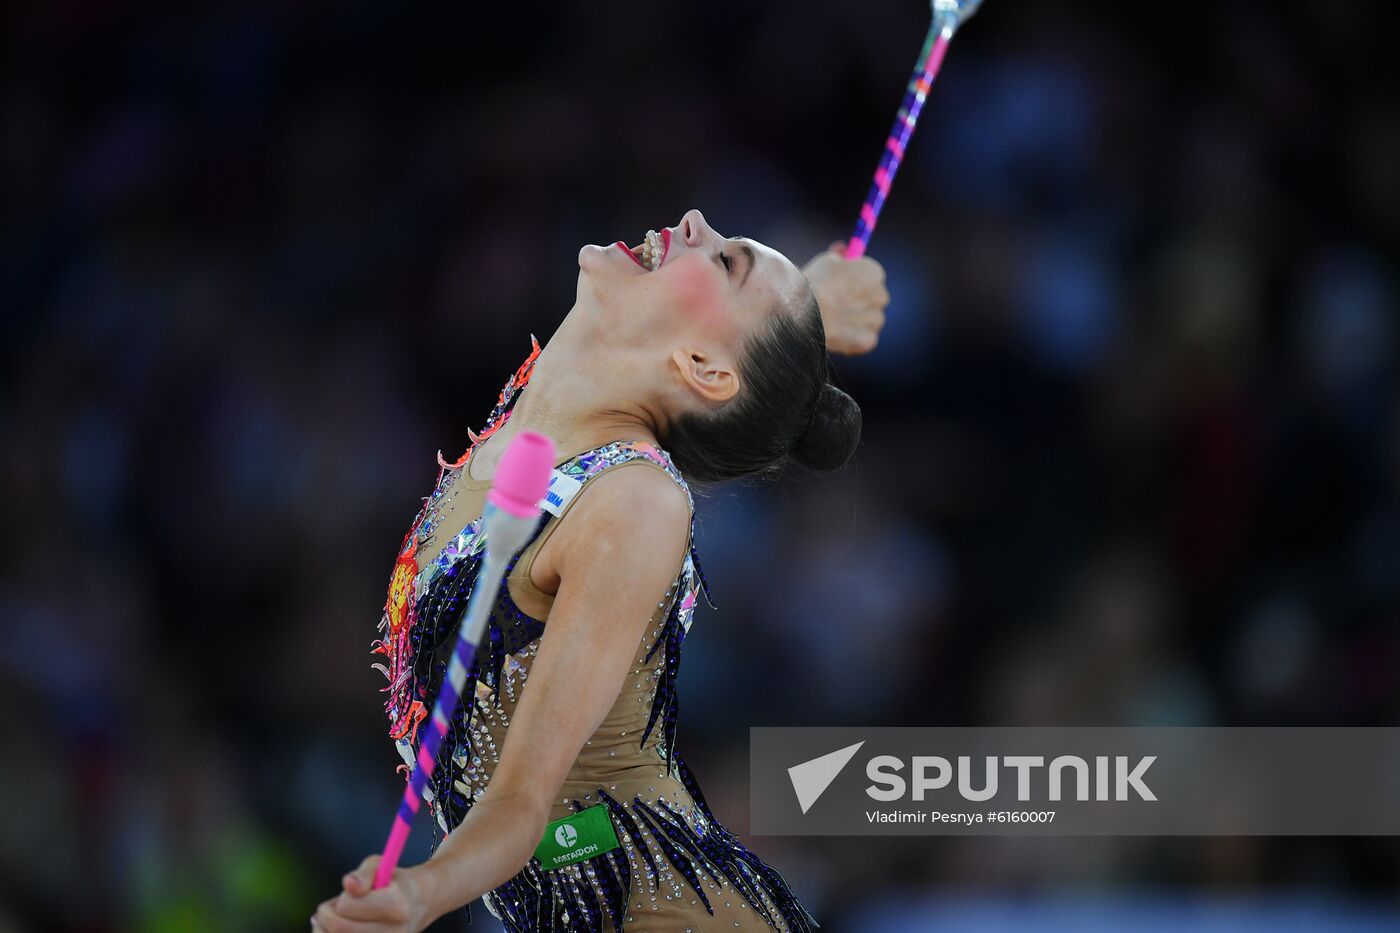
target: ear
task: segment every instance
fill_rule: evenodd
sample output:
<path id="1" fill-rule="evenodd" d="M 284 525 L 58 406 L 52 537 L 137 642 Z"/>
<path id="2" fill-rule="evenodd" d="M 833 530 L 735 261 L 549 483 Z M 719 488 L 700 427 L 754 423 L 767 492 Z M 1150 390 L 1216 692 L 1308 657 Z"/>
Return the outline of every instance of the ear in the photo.
<path id="1" fill-rule="evenodd" d="M 672 352 L 671 358 L 685 384 L 707 401 L 724 402 L 735 396 L 740 389 L 739 376 L 727 364 L 697 349 L 678 349 Z"/>

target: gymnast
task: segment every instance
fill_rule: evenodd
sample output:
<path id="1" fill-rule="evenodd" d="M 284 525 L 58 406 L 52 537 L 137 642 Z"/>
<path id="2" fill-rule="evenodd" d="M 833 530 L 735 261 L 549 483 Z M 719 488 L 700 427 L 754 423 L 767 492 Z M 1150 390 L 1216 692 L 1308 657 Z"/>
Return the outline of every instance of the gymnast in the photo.
<path id="1" fill-rule="evenodd" d="M 438 482 L 409 529 L 397 556 L 374 651 L 383 657 L 390 734 L 410 769 L 474 580 L 483 508 L 493 472 L 512 437 L 525 430 L 547 435 L 560 453 L 553 475 L 566 496 L 511 563 L 425 796 L 442 839 L 426 864 L 396 867 L 388 886 L 372 889 L 377 854 L 342 879 L 343 891 L 319 905 L 311 926 L 331 933 L 417 931 L 479 897 L 509 931 L 808 931 L 815 922 L 778 872 L 745 846 L 714 816 L 676 747 L 676 673 L 698 598 L 709 596 L 694 542 L 694 504 L 688 484 L 780 475 L 794 464 L 822 474 L 846 465 L 860 441 L 861 413 L 856 401 L 830 381 L 828 353 L 863 354 L 876 346 L 889 298 L 881 265 L 869 256 L 849 260 L 840 241 L 800 269 L 780 253 L 750 238 L 721 236 L 693 209 L 673 227 L 648 232 L 639 245 L 583 246 L 574 306 L 543 348 L 538 342 L 505 385 L 483 429 L 455 462 L 440 458 Z"/>

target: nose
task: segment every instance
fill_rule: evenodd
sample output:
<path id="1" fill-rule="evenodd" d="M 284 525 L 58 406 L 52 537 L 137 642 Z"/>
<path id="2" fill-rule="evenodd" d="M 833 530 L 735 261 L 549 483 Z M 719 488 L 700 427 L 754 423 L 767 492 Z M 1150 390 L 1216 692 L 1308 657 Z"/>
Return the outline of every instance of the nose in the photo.
<path id="1" fill-rule="evenodd" d="M 687 246 L 699 247 L 707 236 L 718 236 L 708 224 L 703 215 L 698 209 L 691 209 L 684 214 L 678 226 L 678 230 Z"/>

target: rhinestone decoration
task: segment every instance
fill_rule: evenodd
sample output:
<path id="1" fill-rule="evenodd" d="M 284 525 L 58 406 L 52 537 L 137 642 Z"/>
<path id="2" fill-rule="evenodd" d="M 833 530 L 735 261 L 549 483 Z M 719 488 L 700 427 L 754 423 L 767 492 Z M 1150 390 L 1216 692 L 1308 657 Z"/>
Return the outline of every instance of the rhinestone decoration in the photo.
<path id="1" fill-rule="evenodd" d="M 609 469 L 644 457 L 664 470 L 683 488 L 691 505 L 691 537 L 676 576 L 642 636 L 628 680 L 599 729 L 585 743 L 554 804 L 553 819 L 602 803 L 607 809 L 620 844 L 614 850 L 550 871 L 532 857 L 517 875 L 482 897 L 487 909 L 509 933 L 557 933 L 647 928 L 643 918 L 684 907 L 691 929 L 712 929 L 716 907 L 752 909 L 779 933 L 810 933 L 816 922 L 778 874 L 717 821 L 676 747 L 679 657 L 700 597 L 715 609 L 694 545 L 694 499 L 666 452 L 642 441 L 618 441 L 581 453 L 557 468 L 584 484 Z M 439 480 L 410 527 L 397 556 L 373 651 L 388 661 L 372 665 L 387 677 L 385 711 L 406 772 L 417 754 L 421 723 L 434 705 L 486 548 L 479 517 L 453 533 L 449 526 L 460 478 L 474 450 L 506 422 L 521 389 L 527 384 L 541 347 L 532 335 L 532 352 L 506 383 L 484 429 L 458 461 L 449 463 L 439 455 Z M 508 581 L 521 555 L 509 562 L 463 692 L 463 701 L 445 734 L 436 769 L 423 795 L 434 818 L 434 849 L 487 791 L 547 624 L 523 612 L 511 596 Z M 536 539 L 558 517 L 547 514 L 535 532 Z"/>

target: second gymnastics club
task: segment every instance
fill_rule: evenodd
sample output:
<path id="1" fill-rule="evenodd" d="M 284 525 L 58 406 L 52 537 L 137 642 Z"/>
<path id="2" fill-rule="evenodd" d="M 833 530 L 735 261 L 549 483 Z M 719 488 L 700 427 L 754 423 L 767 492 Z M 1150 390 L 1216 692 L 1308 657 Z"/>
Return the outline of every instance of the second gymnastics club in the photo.
<path id="1" fill-rule="evenodd" d="M 915 127 L 924 102 L 939 71 L 949 43 L 958 27 L 976 12 L 982 0 L 931 0 L 933 11 L 932 23 L 875 173 L 873 181 L 844 255 L 848 259 L 857 259 L 864 255 L 867 245 Z"/>
<path id="2" fill-rule="evenodd" d="M 544 434 L 523 430 L 508 446 L 499 465 L 482 514 L 485 545 L 483 561 L 459 629 L 459 637 L 432 712 L 431 723 L 420 744 L 415 767 L 407 785 L 374 878 L 374 890 L 388 885 L 409 835 L 411 823 L 420 806 L 424 790 L 435 769 L 438 752 L 461 698 L 461 693 L 510 559 L 526 544 L 537 525 L 541 514 L 540 501 L 546 494 L 555 456 L 555 446 Z"/>

